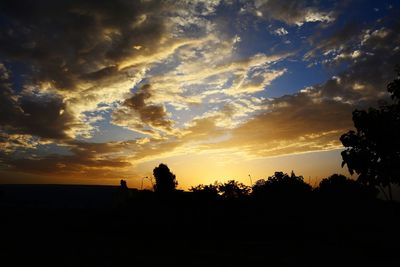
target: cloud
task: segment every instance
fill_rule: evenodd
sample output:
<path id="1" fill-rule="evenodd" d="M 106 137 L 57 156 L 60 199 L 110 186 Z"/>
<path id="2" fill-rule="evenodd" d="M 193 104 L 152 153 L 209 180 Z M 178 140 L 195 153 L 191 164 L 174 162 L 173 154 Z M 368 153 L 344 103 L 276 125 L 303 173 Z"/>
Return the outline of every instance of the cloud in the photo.
<path id="1" fill-rule="evenodd" d="M 149 80 L 153 90 L 152 100 L 156 103 L 167 103 L 173 106 L 177 109 L 188 109 L 194 105 L 199 105 L 212 95 L 214 98 L 220 95 L 236 96 L 244 94 L 253 94 L 264 90 L 272 81 L 285 73 L 286 69 L 280 69 L 276 70 L 272 68 L 273 64 L 289 56 L 288 53 L 266 55 L 261 53 L 252 56 L 247 58 L 238 59 L 234 59 L 234 50 L 232 46 L 232 42 L 220 41 L 216 41 L 214 37 L 209 37 L 208 41 L 205 41 L 202 46 L 196 47 L 192 46 L 184 47 L 178 51 L 178 55 L 181 59 L 179 64 L 170 70 L 161 74 L 152 76 Z"/>
<path id="2" fill-rule="evenodd" d="M 307 59 L 310 59 L 317 56 L 321 53 L 327 55 L 343 51 L 346 52 L 353 48 L 352 43 L 359 37 L 360 31 L 360 25 L 354 22 L 348 22 L 342 27 L 336 30 L 330 35 L 328 37 L 324 36 L 316 35 L 310 37 L 309 41 L 313 48 L 309 51 L 308 51 L 304 57 Z"/>
<path id="3" fill-rule="evenodd" d="M 47 139 L 55 138 L 56 139 L 67 139 L 69 130 L 75 122 L 72 116 L 67 112 L 65 112 L 65 105 L 62 99 L 54 95 L 42 94 L 35 94 L 16 95 L 12 89 L 11 74 L 2 63 L 0 65 L 0 130 L 12 134 L 22 134 L 33 135 Z"/>
<path id="4" fill-rule="evenodd" d="M 276 29 L 272 32 L 275 34 L 279 36 L 287 35 L 288 33 L 288 32 L 285 28 L 281 27 Z"/>
<path id="5" fill-rule="evenodd" d="M 362 33 L 357 35 L 355 42 L 358 48 L 356 51 L 351 49 L 347 57 L 343 54 L 334 60 L 346 60 L 350 64 L 347 70 L 330 80 L 323 87 L 315 86 L 320 90 L 323 97 L 340 97 L 356 106 L 364 107 L 370 105 L 376 105 L 376 100 L 387 98 L 386 86 L 393 78 L 395 66 L 400 62 L 400 51 L 396 50 L 397 45 L 400 41 L 400 35 L 396 29 L 400 22 L 390 25 L 386 28 L 373 31 L 362 31 Z M 378 33 L 365 38 L 365 32 L 374 32 Z M 386 34 L 377 34 L 383 30 Z"/>
<path id="6" fill-rule="evenodd" d="M 32 134 L 57 139 L 79 135 L 90 136 L 91 126 L 86 123 L 88 119 L 84 112 L 96 110 L 99 103 L 110 104 L 124 98 L 132 86 L 140 80 L 145 66 L 119 70 L 118 68 L 128 58 L 144 57 L 149 54 L 160 53 L 164 47 L 159 45 L 167 37 L 165 20 L 161 14 L 165 9 L 165 4 L 155 1 L 126 2 L 121 0 L 112 2 L 74 1 L 56 1 L 25 2 L 23 9 L 18 2 L 2 1 L 2 15 L 4 22 L 0 31 L 0 56 L 7 62 L 23 63 L 26 67 L 18 79 L 23 79 L 23 92 L 14 92 L 16 98 L 21 94 L 46 95 L 46 97 L 24 97 L 17 109 L 22 107 L 29 111 L 31 119 L 26 119 L 22 125 L 28 125 L 32 120 L 32 125 L 26 127 L 32 128 Z M 36 122 L 32 118 L 42 116 L 42 124 Z M 59 125 L 49 125 L 48 120 Z M 138 46 L 143 48 L 139 50 L 133 48 Z M 44 116 L 51 116 L 47 120 Z M 71 119 L 75 123 L 68 123 Z"/>
<path id="7" fill-rule="evenodd" d="M 230 132 L 231 138 L 223 142 L 209 145 L 208 148 L 215 149 L 234 148 L 250 156 L 264 157 L 312 151 L 331 149 L 336 148 L 340 146 L 338 138 L 345 131 L 351 127 L 351 116 L 352 106 L 344 103 L 327 100 L 318 101 L 308 93 L 300 93 L 296 95 L 279 98 L 268 103 L 269 109 L 255 116 L 237 127 Z"/>
<path id="8" fill-rule="evenodd" d="M 362 38 L 358 35 L 358 40 L 363 42 L 360 48 L 364 55 L 362 59 L 352 53 L 349 67 L 322 84 L 309 87 L 296 94 L 269 100 L 265 103 L 267 109 L 230 131 L 231 138 L 223 142 L 208 145 L 205 149 L 220 149 L 235 148 L 250 155 L 261 157 L 331 149 L 341 147 L 339 140 L 340 135 L 352 128 L 351 113 L 355 108 L 365 108 L 378 105 L 379 100 L 389 101 L 385 85 L 393 79 L 395 65 L 400 61 L 400 51 L 396 47 L 400 40 L 400 35 L 395 29 L 399 23 L 395 23 L 383 29 L 367 31 L 368 35 Z M 325 43 L 334 44 L 333 40 Z"/>
<path id="9" fill-rule="evenodd" d="M 142 52 L 132 48 L 135 44 L 144 47 L 143 51 L 157 51 L 157 45 L 163 36 L 165 26 L 160 16 L 163 6 L 156 1 L 134 2 L 118 1 L 110 2 L 76 1 L 52 1 L 26 2 L 22 10 L 19 4 L 12 1 L 2 1 L 2 13 L 8 19 L 1 31 L 0 37 L 2 54 L 12 59 L 29 63 L 32 69 L 31 79 L 38 82 L 49 82 L 56 88 L 60 90 L 75 90 L 82 75 L 98 72 L 105 68 L 119 64 L 119 62 Z"/>
<path id="10" fill-rule="evenodd" d="M 254 12 L 258 17 L 262 17 L 268 19 L 272 19 L 282 21 L 289 25 L 294 25 L 301 26 L 305 23 L 310 22 L 320 22 L 329 23 L 335 21 L 335 16 L 334 12 L 323 11 L 318 8 L 315 3 L 311 1 L 307 1 L 273 0 L 266 1 L 260 0 L 256 0 L 254 4 L 255 8 Z"/>
<path id="11" fill-rule="evenodd" d="M 153 133 L 153 130 L 157 130 L 169 132 L 172 131 L 173 121 L 167 118 L 168 116 L 164 106 L 147 103 L 152 97 L 151 86 L 147 84 L 141 87 L 138 91 L 129 98 L 125 100 L 121 107 L 113 112 L 113 123 L 117 125 L 126 127 L 132 130 L 144 133 Z"/>
<path id="12" fill-rule="evenodd" d="M 5 61 L 24 65 L 23 73 L 18 78 L 23 85 L 23 93 L 32 94 L 45 94 L 49 96 L 46 101 L 47 105 L 54 107 L 61 104 L 65 114 L 72 117 L 74 123 L 70 123 L 67 135 L 73 138 L 77 136 L 90 137 L 94 129 L 89 122 L 88 113 L 96 111 L 100 105 L 110 108 L 116 103 L 123 102 L 132 88 L 138 84 L 153 65 L 166 59 L 182 46 L 192 45 L 197 46 L 200 35 L 187 37 L 186 32 L 191 30 L 187 22 L 181 25 L 184 29 L 179 28 L 176 21 L 185 16 L 195 21 L 197 17 L 212 14 L 219 2 L 200 1 L 187 3 L 171 1 L 129 1 L 97 2 L 88 0 L 80 1 L 52 1 L 26 2 L 23 9 L 15 2 L 6 0 L 1 3 L 4 22 L 0 30 L 0 56 Z M 63 134 L 52 133 L 51 138 L 64 138 Z M 17 98 L 22 92 L 13 90 Z M 210 27 L 209 23 L 198 27 Z M 190 5 L 190 9 L 185 10 L 185 6 Z M 49 100 L 54 100 L 55 104 L 50 104 Z"/>
<path id="13" fill-rule="evenodd" d="M 22 92 L 13 91 L 13 96 L 23 101 L 25 108 L 30 110 L 31 117 L 40 116 L 33 108 L 49 110 L 46 115 L 59 113 L 59 117 L 51 117 L 53 125 L 46 128 L 44 124 L 37 124 L 37 129 L 22 131 L 36 136 L 57 139 L 84 137 L 90 137 L 94 131 L 92 113 L 98 111 L 100 104 L 103 109 L 112 109 L 115 105 L 124 104 L 118 110 L 119 114 L 133 112 L 131 122 L 137 119 L 135 129 L 144 132 L 151 132 L 146 125 L 169 131 L 172 121 L 150 121 L 148 114 L 129 111 L 126 99 L 130 97 L 130 91 L 142 81 L 155 65 L 160 64 L 168 65 L 175 57 L 185 62 L 160 77 L 149 75 L 152 88 L 151 96 L 146 101 L 151 102 L 154 116 L 167 112 L 163 107 L 166 102 L 178 109 L 187 109 L 191 105 L 201 104 L 204 98 L 223 89 L 228 94 L 254 93 L 261 90 L 271 82 L 277 72 L 268 69 L 268 65 L 283 57 L 277 56 L 257 55 L 248 59 L 230 61 L 234 56 L 234 48 L 237 38 L 226 39 L 217 36 L 213 23 L 204 17 L 215 13 L 220 1 L 171 2 L 151 1 L 129 2 L 120 0 L 112 4 L 87 1 L 44 1 L 38 3 L 28 2 L 23 10 L 11 0 L 1 4 L 5 22 L 0 32 L 1 57 L 8 62 L 24 63 L 27 67 L 18 79 L 24 79 Z M 228 90 L 224 84 L 234 78 L 234 88 Z M 209 88 L 199 93 L 200 85 L 208 84 Z M 247 72 L 260 67 L 265 68 L 255 74 Z M 125 118 L 117 123 L 126 126 L 127 119 Z M 17 111 L 21 104 L 14 101 L 14 105 Z M 192 34 L 196 24 L 196 35 Z M 149 121 L 140 122 L 141 118 Z"/>
<path id="14" fill-rule="evenodd" d="M 339 136 L 353 127 L 351 116 L 352 111 L 356 108 L 365 108 L 377 105 L 379 100 L 389 100 L 386 90 L 386 84 L 393 79 L 394 67 L 400 60 L 400 51 L 396 47 L 400 40 L 400 35 L 395 30 L 397 23 L 379 30 L 369 30 L 369 36 L 365 36 L 365 31 L 356 38 L 360 43 L 363 39 L 363 44 L 359 48 L 364 55 L 362 60 L 357 56 L 351 56 L 349 67 L 323 83 L 305 88 L 296 94 L 277 98 L 264 100 L 256 109 L 243 111 L 243 114 L 253 114 L 240 122 L 240 108 L 236 105 L 226 104 L 222 108 L 207 112 L 187 123 L 185 128 L 181 130 L 182 135 L 172 142 L 160 140 L 156 147 L 160 147 L 163 156 L 187 152 L 187 146 L 192 151 L 207 151 L 228 150 L 232 153 L 239 152 L 249 157 L 265 157 L 306 152 L 336 149 L 341 147 Z M 153 158 L 158 157 L 156 153 L 151 152 Z"/>
<path id="15" fill-rule="evenodd" d="M 40 143 L 37 139 L 33 138 L 31 135 L 23 134 L 9 134 L 4 132 L 0 132 L 0 150 L 5 154 L 9 154 L 16 151 L 17 150 L 32 149 L 37 147 Z"/>
<path id="16" fill-rule="evenodd" d="M 159 139 L 153 139 L 143 145 L 133 153 L 132 160 L 136 163 L 153 159 L 188 153 L 198 153 L 208 151 L 228 150 L 232 153 L 239 153 L 247 157 L 268 157 L 272 156 L 305 152 L 335 149 L 341 146 L 339 140 L 340 135 L 352 127 L 351 117 L 352 105 L 338 101 L 328 99 L 322 100 L 309 92 L 303 92 L 293 96 L 286 96 L 275 100 L 271 100 L 264 103 L 266 110 L 248 110 L 243 113 L 236 106 L 228 104 L 219 110 L 207 113 L 194 119 L 180 130 L 180 134 L 173 138 Z M 240 120 L 240 116 L 249 112 L 258 112 L 250 119 Z"/>
<path id="17" fill-rule="evenodd" d="M 107 143 L 86 143 L 73 141 L 63 146 L 69 149 L 69 153 L 65 154 L 56 154 L 38 155 L 30 151 L 26 151 L 27 154 L 17 155 L 0 153 L 0 166 L 4 167 L 9 171 L 22 172 L 35 174 L 55 176 L 59 178 L 62 177 L 70 177 L 107 178 L 114 178 L 119 175 L 127 174 L 128 169 L 131 165 L 127 160 L 123 153 L 126 144 L 121 142 Z"/>
<path id="18" fill-rule="evenodd" d="M 257 71 L 249 74 L 245 76 L 243 75 L 241 79 L 237 79 L 240 81 L 234 83 L 234 85 L 229 89 L 227 91 L 228 94 L 234 94 L 232 95 L 244 93 L 249 94 L 258 92 L 262 91 L 276 79 L 286 73 L 287 69 L 275 70 L 268 70 L 264 67 L 261 71 Z"/>

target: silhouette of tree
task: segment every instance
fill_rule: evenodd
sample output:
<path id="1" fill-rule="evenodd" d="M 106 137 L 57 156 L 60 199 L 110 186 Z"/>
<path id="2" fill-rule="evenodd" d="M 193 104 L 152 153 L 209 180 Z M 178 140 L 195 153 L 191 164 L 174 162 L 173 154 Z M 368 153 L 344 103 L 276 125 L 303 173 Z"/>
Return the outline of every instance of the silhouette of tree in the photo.
<path id="1" fill-rule="evenodd" d="M 120 185 L 116 194 L 116 198 L 115 201 L 117 206 L 122 207 L 126 205 L 131 196 L 131 193 L 128 188 L 127 183 L 125 180 L 121 179 L 120 181 Z"/>
<path id="2" fill-rule="evenodd" d="M 127 189 L 128 189 L 127 184 L 128 183 L 124 180 L 122 178 L 120 181 L 120 188 L 124 190 Z"/>
<path id="3" fill-rule="evenodd" d="M 367 110 L 355 110 L 353 113 L 353 121 L 356 131 L 350 131 L 344 134 L 339 138 L 346 149 L 341 153 L 343 160 L 342 167 L 346 164 L 351 174 L 358 173 L 358 181 L 367 185 L 376 186 L 381 189 L 386 198 L 392 200 L 392 193 L 391 184 L 400 184 L 400 84 L 400 68 L 397 66 L 397 76 L 394 81 L 388 84 L 387 88 L 393 101 L 390 105 L 386 103 L 377 108 L 370 108 Z M 384 189 L 387 186 L 389 196 L 387 196 Z"/>
<path id="4" fill-rule="evenodd" d="M 324 179 L 320 182 L 319 186 L 316 190 L 321 196 L 330 199 L 340 199 L 344 200 L 357 199 L 371 199 L 376 197 L 377 193 L 376 189 L 364 185 L 354 180 L 350 179 L 343 175 L 339 174 L 334 174 L 329 177 Z"/>
<path id="5" fill-rule="evenodd" d="M 200 184 L 200 185 L 193 187 L 192 186 L 189 190 L 196 194 L 197 196 L 208 199 L 215 199 L 219 196 L 218 191 L 218 185 L 216 184 L 212 185 L 214 184 L 206 185 Z"/>
<path id="6" fill-rule="evenodd" d="M 230 199 L 234 199 L 241 198 L 248 195 L 251 190 L 251 188 L 250 187 L 243 184 L 234 180 L 230 180 L 225 183 L 221 184 L 218 185 L 218 191 L 223 198 Z"/>
<path id="7" fill-rule="evenodd" d="M 166 193 L 171 192 L 175 190 L 178 183 L 175 176 L 170 170 L 167 165 L 161 163 L 158 167 L 154 168 L 153 173 L 155 180 L 156 181 L 154 187 L 155 192 L 164 193 Z"/>
<path id="8" fill-rule="evenodd" d="M 303 176 L 296 176 L 294 172 L 292 171 L 291 175 L 281 172 L 276 172 L 266 180 L 262 179 L 257 181 L 256 182 L 252 189 L 252 195 L 259 198 L 283 196 L 290 199 L 290 198 L 299 197 L 311 192 L 311 186 L 304 182 Z"/>

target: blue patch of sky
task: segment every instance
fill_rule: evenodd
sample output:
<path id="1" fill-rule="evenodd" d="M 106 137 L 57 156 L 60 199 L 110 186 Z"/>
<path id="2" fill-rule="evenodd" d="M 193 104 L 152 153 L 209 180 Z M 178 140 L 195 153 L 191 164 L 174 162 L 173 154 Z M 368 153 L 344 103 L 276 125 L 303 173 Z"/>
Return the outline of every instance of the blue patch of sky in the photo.
<path id="1" fill-rule="evenodd" d="M 331 66 L 325 65 L 319 62 L 323 56 L 317 54 L 316 59 L 311 59 L 311 61 L 305 61 L 303 57 L 305 53 L 314 48 L 310 42 L 310 38 L 323 39 L 331 35 L 336 31 L 353 23 L 364 24 L 368 25 L 382 17 L 382 12 L 387 10 L 391 3 L 394 9 L 393 1 L 364 1 L 360 7 L 360 3 L 353 3 L 350 7 L 351 12 L 342 12 L 336 21 L 328 25 L 318 22 L 306 23 L 301 26 L 293 25 L 287 25 L 281 22 L 272 20 L 257 20 L 252 27 L 247 27 L 238 32 L 241 38 L 242 42 L 237 45 L 240 55 L 244 57 L 249 57 L 257 53 L 273 54 L 286 52 L 293 53 L 293 55 L 285 59 L 274 64 L 271 69 L 281 69 L 286 68 L 287 72 L 282 76 L 276 79 L 262 92 L 256 94 L 257 96 L 270 97 L 277 97 L 298 92 L 302 88 L 323 83 L 328 79 L 348 68 L 350 62 L 344 62 Z M 289 34 L 280 36 L 273 32 L 279 28 L 284 28 Z M 317 64 L 310 65 L 313 60 L 317 61 Z"/>
<path id="2" fill-rule="evenodd" d="M 382 0 L 378 1 L 355 1 L 351 2 L 351 4 L 348 8 L 350 12 L 342 12 L 339 22 L 354 21 L 360 22 L 362 24 L 366 25 L 370 25 L 372 21 L 376 20 L 385 16 L 390 12 L 399 8 L 400 6 L 400 2 L 397 0 Z"/>
<path id="3" fill-rule="evenodd" d="M 301 49 L 308 45 L 307 39 L 318 27 L 318 23 L 307 23 L 300 27 L 295 25 L 288 25 L 278 21 L 261 19 L 249 14 L 237 14 L 236 10 L 227 9 L 221 14 L 230 15 L 236 11 L 237 22 L 235 27 L 228 27 L 228 32 L 232 37 L 236 34 L 240 36 L 241 42 L 236 45 L 239 58 L 247 58 L 259 53 L 263 53 L 267 55 L 289 53 L 293 53 L 293 55 L 273 65 L 271 69 L 281 69 L 286 68 L 288 71 L 282 76 L 273 81 L 271 85 L 267 86 L 267 90 L 256 95 L 270 97 L 278 97 L 287 94 L 292 94 L 307 86 L 315 85 L 324 81 L 332 75 L 332 73 L 327 73 L 323 67 L 319 66 L 308 68 L 309 62 L 303 62 Z M 289 34 L 280 36 L 273 32 L 278 28 L 283 28 L 287 30 Z"/>
<path id="4" fill-rule="evenodd" d="M 148 72 L 147 71 L 147 76 L 151 77 L 152 76 L 162 75 L 167 72 L 170 71 L 174 70 L 180 63 L 176 54 L 173 55 L 168 58 L 168 59 L 161 62 L 157 64 L 154 64 Z"/>
<path id="5" fill-rule="evenodd" d="M 54 154 L 65 156 L 73 155 L 73 154 L 69 149 L 68 147 L 55 144 L 44 144 L 42 145 L 38 145 L 34 153 L 38 156 L 43 156 L 47 155 Z"/>
<path id="6" fill-rule="evenodd" d="M 246 32 L 239 47 L 241 54 L 247 56 L 251 56 L 258 53 L 274 54 L 281 53 L 293 53 L 293 55 L 272 65 L 271 68 L 277 70 L 286 68 L 288 70 L 284 75 L 276 79 L 262 92 L 256 95 L 268 97 L 279 97 L 286 94 L 292 94 L 305 87 L 321 83 L 331 76 L 319 65 L 309 68 L 309 62 L 303 61 L 303 56 L 299 51 L 299 47 L 304 46 L 305 39 L 310 33 L 310 29 L 301 29 L 302 27 L 295 26 L 289 27 L 280 23 L 274 23 L 275 25 L 270 27 L 264 23 L 263 27 L 258 27 L 263 29 L 258 35 L 253 32 Z M 279 36 L 275 35 L 271 32 L 280 27 L 284 27 L 289 33 L 283 36 Z M 284 43 L 288 41 L 291 43 Z"/>
<path id="7" fill-rule="evenodd" d="M 24 84 L 27 78 L 28 73 L 31 71 L 29 66 L 30 65 L 23 62 L 17 61 L 12 61 L 10 62 L 6 60 L 4 61 L 0 59 L 0 62 L 4 64 L 5 66 L 11 73 L 10 77 L 13 89 L 16 94 L 19 94 L 23 89 Z"/>
<path id="8" fill-rule="evenodd" d="M 324 69 L 319 66 L 307 67 L 308 63 L 301 61 L 286 61 L 277 64 L 277 67 L 282 65 L 282 68 L 287 68 L 287 72 L 273 81 L 270 85 L 267 85 L 265 90 L 257 95 L 272 98 L 276 98 L 285 95 L 289 94 L 293 94 L 306 87 L 311 86 L 322 83 L 328 79 L 329 75 Z"/>
<path id="9" fill-rule="evenodd" d="M 93 116 L 102 115 L 103 119 L 95 122 L 93 125 L 97 129 L 92 133 L 92 137 L 88 138 L 78 137 L 77 140 L 88 142 L 93 142 L 97 143 L 117 141 L 122 141 L 133 140 L 144 137 L 144 135 L 140 133 L 135 132 L 131 130 L 111 123 L 112 119 L 111 116 L 112 110 L 105 110 L 100 112 L 91 112 L 89 116 Z"/>
<path id="10" fill-rule="evenodd" d="M 14 152 L 13 153 L 13 158 L 24 158 L 33 156 L 36 157 L 45 157 L 51 155 L 69 156 L 73 154 L 67 146 L 64 146 L 52 143 L 53 144 L 41 144 L 37 145 L 35 148 L 29 148 L 19 149 Z"/>
<path id="11" fill-rule="evenodd" d="M 203 113 L 205 109 L 205 105 L 199 105 L 193 106 L 188 109 L 176 110 L 171 106 L 170 107 L 167 103 L 167 109 L 171 109 L 170 108 L 174 110 L 172 113 L 172 118 L 175 122 L 175 126 L 176 128 L 180 128 L 184 126 L 185 124 L 186 123 L 193 119 L 193 117 Z"/>

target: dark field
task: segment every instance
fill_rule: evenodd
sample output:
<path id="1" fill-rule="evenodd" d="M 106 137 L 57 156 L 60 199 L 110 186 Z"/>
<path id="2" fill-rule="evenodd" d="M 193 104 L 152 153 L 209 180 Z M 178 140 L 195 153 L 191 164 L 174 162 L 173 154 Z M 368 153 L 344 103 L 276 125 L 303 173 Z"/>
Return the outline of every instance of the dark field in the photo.
<path id="1" fill-rule="evenodd" d="M 2 185 L 0 189 L 1 193 L 0 202 L 1 217 L 0 224 L 0 256 L 1 266 L 400 266 L 399 235 L 399 205 L 380 201 L 334 202 L 315 198 L 261 202 L 251 199 L 206 201 L 197 199 L 193 193 L 181 192 L 168 196 L 158 196 L 151 192 L 131 190 L 127 198 L 118 187 L 105 186 L 24 185 Z"/>

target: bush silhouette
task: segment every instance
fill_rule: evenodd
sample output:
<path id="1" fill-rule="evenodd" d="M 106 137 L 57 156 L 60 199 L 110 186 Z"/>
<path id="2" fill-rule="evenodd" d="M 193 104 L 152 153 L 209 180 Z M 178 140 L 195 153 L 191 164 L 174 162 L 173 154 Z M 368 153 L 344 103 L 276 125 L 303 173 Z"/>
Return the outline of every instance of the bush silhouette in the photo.
<path id="1" fill-rule="evenodd" d="M 178 184 L 175 176 L 170 170 L 167 165 L 161 163 L 158 167 L 154 168 L 153 173 L 155 180 L 154 191 L 160 193 L 164 193 L 173 192 Z"/>
<path id="2" fill-rule="evenodd" d="M 339 138 L 346 149 L 341 153 L 343 160 L 342 167 L 346 164 L 351 174 L 358 173 L 358 181 L 364 184 L 379 187 L 388 199 L 392 200 L 391 184 L 400 184 L 400 105 L 400 68 L 397 68 L 397 78 L 387 86 L 388 91 L 394 103 L 381 105 L 378 109 L 370 108 L 367 110 L 355 110 L 353 113 L 353 120 L 356 131 L 350 131 L 344 134 Z M 388 192 L 389 196 L 387 196 L 383 187 L 388 187 Z"/>

